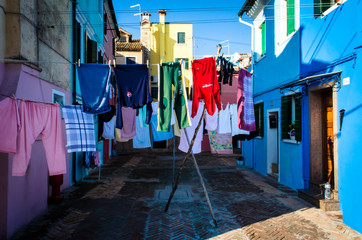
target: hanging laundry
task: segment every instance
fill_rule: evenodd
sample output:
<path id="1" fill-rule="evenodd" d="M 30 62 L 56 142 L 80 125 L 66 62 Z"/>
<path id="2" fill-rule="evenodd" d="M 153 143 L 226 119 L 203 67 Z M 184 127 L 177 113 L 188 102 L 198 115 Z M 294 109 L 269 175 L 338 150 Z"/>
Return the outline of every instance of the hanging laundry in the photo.
<path id="1" fill-rule="evenodd" d="M 121 140 L 121 130 L 119 128 L 115 128 L 115 138 L 117 142 L 123 142 L 125 141 Z"/>
<path id="2" fill-rule="evenodd" d="M 104 127 L 105 123 L 106 123 L 112 120 L 112 119 L 115 115 L 116 110 L 115 106 L 111 106 L 111 110 L 105 113 L 101 114 L 98 115 L 98 141 L 102 140 L 102 138 L 105 138 L 102 135 L 104 131 Z"/>
<path id="3" fill-rule="evenodd" d="M 115 115 L 109 122 L 105 122 L 103 123 L 104 125 L 102 137 L 106 139 L 114 139 L 115 137 Z"/>
<path id="4" fill-rule="evenodd" d="M 146 119 L 147 111 L 146 106 L 143 106 L 143 107 L 139 109 L 139 115 L 140 127 L 147 127 L 150 126 L 146 124 Z"/>
<path id="5" fill-rule="evenodd" d="M 176 62 L 170 62 L 166 63 L 163 63 L 160 69 L 160 80 L 158 84 L 159 90 L 158 103 L 159 101 L 158 122 L 158 131 L 168 132 L 170 129 L 170 124 L 172 114 L 173 116 L 172 100 L 172 84 L 176 90 L 174 98 L 174 108 L 176 115 L 180 128 L 184 128 L 190 126 L 190 119 L 188 113 L 187 99 L 186 95 L 185 84 L 181 76 L 181 67 L 180 63 Z"/>
<path id="6" fill-rule="evenodd" d="M 225 58 L 222 58 L 222 66 L 219 66 L 223 68 L 223 85 L 228 84 L 229 77 L 229 73 L 228 62 Z"/>
<path id="7" fill-rule="evenodd" d="M 20 126 L 20 120 L 18 111 L 17 100 L 10 98 L 6 98 L 0 102 L 0 136 L 6 137 L 6 140 L 0 140 L 0 152 L 11 153 L 16 153 L 17 143 L 18 129 Z"/>
<path id="8" fill-rule="evenodd" d="M 229 62 L 228 63 L 228 70 L 229 78 L 228 82 L 229 80 L 229 85 L 232 86 L 233 76 L 234 71 L 234 67 L 233 63 Z"/>
<path id="9" fill-rule="evenodd" d="M 256 131 L 255 121 L 254 108 L 252 88 L 251 74 L 247 71 L 241 68 L 239 71 L 238 80 L 237 100 L 238 108 L 237 115 L 238 113 L 238 127 L 243 130 L 250 131 Z"/>
<path id="10" fill-rule="evenodd" d="M 110 97 L 109 93 L 111 84 L 110 83 L 111 70 L 109 66 L 104 64 L 89 64 L 81 64 L 79 68 L 77 65 L 77 68 L 79 83 L 82 95 L 83 105 L 83 111 L 87 113 L 94 114 L 99 114 L 104 113 L 111 110 L 110 105 Z"/>
<path id="11" fill-rule="evenodd" d="M 219 111 L 219 112 L 218 131 L 216 131 L 220 134 L 232 133 L 231 132 L 231 124 L 230 113 L 229 104 L 227 104 L 226 108 Z"/>
<path id="12" fill-rule="evenodd" d="M 92 168 L 92 169 L 96 167 L 100 167 L 101 165 L 100 157 L 99 155 L 99 151 L 95 151 L 97 152 L 88 152 L 86 153 L 86 157 L 84 159 L 84 166 L 88 168 Z"/>
<path id="13" fill-rule="evenodd" d="M 199 105 L 197 113 L 195 117 L 190 119 L 192 124 L 191 126 L 186 128 L 182 131 L 181 130 L 181 135 L 179 147 L 179 150 L 186 152 L 188 151 L 189 145 L 186 138 L 185 131 L 186 130 L 189 138 L 190 144 L 191 142 L 198 124 L 202 115 L 203 110 L 204 106 L 204 103 L 199 103 Z M 194 154 L 202 152 L 201 151 L 201 144 L 203 136 L 203 120 L 197 133 L 194 144 L 192 148 L 192 150 Z M 188 104 L 192 104 L 190 100 Z"/>
<path id="14" fill-rule="evenodd" d="M 216 154 L 233 154 L 232 139 L 232 137 L 230 133 L 226 134 L 220 134 L 214 131 L 208 131 L 209 139 L 210 143 L 211 153 Z"/>
<path id="15" fill-rule="evenodd" d="M 67 147 L 68 153 L 73 152 L 89 152 L 96 151 L 95 132 L 93 115 L 83 112 L 82 106 L 78 105 L 66 105 L 62 107 L 63 115 L 65 120 L 65 124 L 67 136 Z"/>
<path id="16" fill-rule="evenodd" d="M 134 139 L 133 137 L 133 148 L 147 148 L 151 147 L 150 134 L 149 128 L 148 124 L 146 128 L 141 125 L 143 121 L 142 120 L 139 115 L 137 118 L 136 116 L 136 135 Z"/>
<path id="17" fill-rule="evenodd" d="M 168 132 L 163 132 L 157 131 L 158 119 L 157 115 L 152 115 L 151 121 L 152 129 L 152 133 L 153 141 L 162 141 L 170 139 L 175 135 L 173 135 L 172 126 L 170 127 L 170 131 Z"/>
<path id="18" fill-rule="evenodd" d="M 115 89 L 111 83 L 110 89 L 110 93 L 109 91 L 110 97 L 110 105 L 112 106 L 116 106 L 116 96 Z"/>
<path id="19" fill-rule="evenodd" d="M 123 121 L 121 107 L 130 107 L 135 109 L 143 107 L 145 105 L 147 105 L 147 111 L 146 124 L 150 123 L 152 112 L 152 98 L 149 91 L 149 86 L 148 69 L 146 65 L 142 64 L 131 64 L 129 65 L 118 65 L 114 68 L 117 84 L 119 94 L 117 101 L 117 111 L 116 128 L 122 129 L 123 125 Z"/>
<path id="20" fill-rule="evenodd" d="M 133 139 L 136 135 L 136 116 L 137 110 L 132 108 L 126 107 L 122 107 L 122 109 L 123 123 L 125 127 L 121 129 L 121 135 L 120 139 L 123 140 L 128 140 Z"/>
<path id="21" fill-rule="evenodd" d="M 246 130 L 239 129 L 238 125 L 238 121 L 237 106 L 236 104 L 231 104 L 233 105 L 230 105 L 231 123 L 232 132 L 232 136 L 238 135 L 241 134 L 248 135 L 251 133 L 248 131 L 244 131 Z"/>
<path id="22" fill-rule="evenodd" d="M 215 103 L 220 111 L 220 90 L 216 72 L 216 67 L 214 58 L 210 57 L 211 58 L 206 58 L 198 60 L 194 60 L 192 63 L 192 67 L 194 83 L 195 87 L 194 88 L 194 92 L 192 104 L 192 112 L 191 117 L 195 117 L 198 111 L 199 103 L 200 98 L 205 100 L 206 108 L 209 115 L 213 115 L 215 111 Z"/>
<path id="23" fill-rule="evenodd" d="M 218 111 L 216 107 L 216 110 L 213 115 L 209 115 L 206 111 L 205 118 L 205 129 L 211 131 L 216 131 L 218 127 L 218 114 L 219 116 Z"/>
<path id="24" fill-rule="evenodd" d="M 25 175 L 31 154 L 31 147 L 40 133 L 41 135 L 46 157 L 48 165 L 49 175 L 57 175 L 66 173 L 66 160 L 64 144 L 63 131 L 60 108 L 58 104 L 50 104 L 36 103 L 24 100 L 21 100 L 19 106 L 19 113 L 21 126 L 18 135 L 16 154 L 15 152 L 13 159 L 12 172 L 13 176 L 23 176 Z"/>
<path id="25" fill-rule="evenodd" d="M 158 118 L 158 115 L 159 103 L 157 100 L 156 102 L 152 102 L 152 111 L 153 109 L 152 115 L 157 115 Z M 176 123 L 175 116 L 174 110 L 173 112 L 172 110 L 171 121 L 170 121 L 171 123 L 169 124 L 174 125 Z M 174 108 L 172 107 L 171 107 L 172 109 Z"/>

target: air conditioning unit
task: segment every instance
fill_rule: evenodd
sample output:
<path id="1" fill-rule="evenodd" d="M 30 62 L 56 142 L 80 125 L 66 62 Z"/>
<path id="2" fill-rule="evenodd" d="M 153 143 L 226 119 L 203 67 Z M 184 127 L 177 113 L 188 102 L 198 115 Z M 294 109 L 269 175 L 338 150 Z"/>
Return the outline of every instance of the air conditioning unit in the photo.
<path id="1" fill-rule="evenodd" d="M 157 75 L 151 75 L 151 83 L 157 83 L 158 81 Z"/>

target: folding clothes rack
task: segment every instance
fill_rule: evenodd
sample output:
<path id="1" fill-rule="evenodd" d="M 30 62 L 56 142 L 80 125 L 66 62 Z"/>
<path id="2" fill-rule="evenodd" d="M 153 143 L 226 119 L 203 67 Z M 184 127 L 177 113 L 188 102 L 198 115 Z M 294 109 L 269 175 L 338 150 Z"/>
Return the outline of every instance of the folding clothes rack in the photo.
<path id="1" fill-rule="evenodd" d="M 200 171 L 195 157 L 192 150 L 196 137 L 202 122 L 206 111 L 206 105 L 204 105 L 204 108 L 199 122 L 196 128 L 192 139 L 190 144 L 190 142 L 185 128 L 184 130 L 188 144 L 189 144 L 189 148 L 182 162 L 179 170 L 177 176 L 176 181 L 171 192 L 167 203 L 165 208 L 165 212 L 167 212 L 172 199 L 174 194 L 177 189 L 180 179 L 180 177 L 187 159 L 191 153 L 193 161 L 202 185 L 206 200 L 208 204 L 209 210 L 213 220 L 215 227 L 218 227 L 217 222 L 214 215 L 213 210 L 208 194 L 207 190 L 204 183 L 203 178 Z M 218 56 L 221 49 L 221 47 L 219 48 L 218 46 L 218 50 L 217 55 Z"/>

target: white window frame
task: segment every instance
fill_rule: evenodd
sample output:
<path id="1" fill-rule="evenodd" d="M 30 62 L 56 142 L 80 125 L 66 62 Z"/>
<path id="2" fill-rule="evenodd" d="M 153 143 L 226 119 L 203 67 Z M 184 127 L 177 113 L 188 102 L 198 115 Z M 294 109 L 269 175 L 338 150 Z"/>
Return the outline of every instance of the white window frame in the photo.
<path id="1" fill-rule="evenodd" d="M 62 105 L 65 105 L 65 93 L 62 92 L 55 89 L 52 89 L 52 103 L 55 103 L 55 95 L 59 95 L 57 96 L 62 97 Z"/>
<path id="2" fill-rule="evenodd" d="M 125 64 L 127 64 L 127 58 L 135 58 L 135 64 L 139 63 L 137 61 L 137 56 L 125 56 Z"/>
<path id="3" fill-rule="evenodd" d="M 177 45 L 186 45 L 186 32 L 184 31 L 177 31 L 176 34 L 176 41 Z M 178 34 L 180 33 L 184 33 L 185 35 L 185 42 L 183 43 L 179 43 L 178 40 Z"/>
<path id="4" fill-rule="evenodd" d="M 275 0 L 274 7 L 274 13 L 275 19 L 274 24 L 275 32 L 274 37 L 275 35 L 275 55 L 278 57 L 283 51 L 291 39 L 295 34 L 299 28 L 300 26 L 300 0 L 295 0 L 295 15 L 294 13 L 295 19 L 295 23 L 294 32 L 293 32 L 288 35 L 287 34 L 287 1 L 285 0 Z"/>
<path id="5" fill-rule="evenodd" d="M 255 38 L 254 36 L 255 45 L 254 43 L 255 48 L 254 52 L 255 56 L 255 61 L 257 62 L 264 58 L 267 55 L 261 55 L 262 53 L 262 35 L 261 26 L 265 21 L 265 25 L 266 23 L 264 13 L 264 11 L 261 11 L 257 17 L 255 19 L 253 23 L 254 24 Z M 267 43 L 267 39 L 265 35 L 265 39 Z M 266 45 L 265 47 L 265 51 L 267 51 Z"/>

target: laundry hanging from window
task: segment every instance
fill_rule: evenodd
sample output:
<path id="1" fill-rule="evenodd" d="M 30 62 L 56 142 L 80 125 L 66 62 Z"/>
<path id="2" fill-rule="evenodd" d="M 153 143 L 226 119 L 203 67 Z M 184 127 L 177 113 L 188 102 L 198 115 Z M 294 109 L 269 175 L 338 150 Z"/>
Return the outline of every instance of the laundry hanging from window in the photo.
<path id="1" fill-rule="evenodd" d="M 251 74 L 247 71 L 240 68 L 238 78 L 237 101 L 238 108 L 237 112 L 238 116 L 238 127 L 243 130 L 248 131 L 256 131 L 255 120 L 254 109 L 253 96 L 252 87 Z"/>

